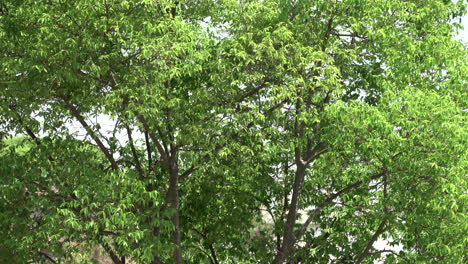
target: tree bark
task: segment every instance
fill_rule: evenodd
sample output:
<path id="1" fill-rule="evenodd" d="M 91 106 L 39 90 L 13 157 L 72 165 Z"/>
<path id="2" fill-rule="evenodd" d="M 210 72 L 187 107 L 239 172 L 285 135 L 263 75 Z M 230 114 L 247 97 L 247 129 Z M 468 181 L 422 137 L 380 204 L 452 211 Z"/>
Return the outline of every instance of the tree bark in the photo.
<path id="1" fill-rule="evenodd" d="M 171 220 L 174 227 L 172 234 L 172 242 L 174 243 L 175 247 L 173 254 L 174 262 L 176 264 L 183 264 L 182 258 L 181 239 L 180 225 L 179 212 L 179 186 L 178 182 L 179 174 L 179 169 L 177 163 L 176 157 L 172 157 L 171 160 L 170 174 L 169 185 L 168 191 L 166 197 L 166 201 L 170 208 L 174 210 Z"/>
<path id="2" fill-rule="evenodd" d="M 297 168 L 296 170 L 292 196 L 285 226 L 283 233 L 283 239 L 281 247 L 276 256 L 273 262 L 275 264 L 279 264 L 283 263 L 290 255 L 294 245 L 295 241 L 294 231 L 294 227 L 296 223 L 297 213 L 297 209 L 301 191 L 305 175 L 306 170 L 306 166 L 301 164 L 297 164 Z"/>
<path id="3" fill-rule="evenodd" d="M 373 245 L 380 235 L 384 232 L 385 232 L 386 218 L 384 218 L 377 229 L 373 235 L 369 240 L 365 248 L 361 254 L 358 257 L 356 261 L 356 264 L 360 264 L 366 257 L 370 255 L 370 250 L 372 249 Z"/>
<path id="4" fill-rule="evenodd" d="M 181 236 L 180 229 L 179 209 L 178 174 L 176 173 L 171 173 L 170 186 L 168 192 L 168 201 L 170 205 L 170 208 L 175 209 L 174 213 L 172 217 L 172 222 L 174 226 L 174 230 L 172 236 L 173 243 L 175 244 L 174 255 L 174 263 L 178 264 L 182 264 Z"/>

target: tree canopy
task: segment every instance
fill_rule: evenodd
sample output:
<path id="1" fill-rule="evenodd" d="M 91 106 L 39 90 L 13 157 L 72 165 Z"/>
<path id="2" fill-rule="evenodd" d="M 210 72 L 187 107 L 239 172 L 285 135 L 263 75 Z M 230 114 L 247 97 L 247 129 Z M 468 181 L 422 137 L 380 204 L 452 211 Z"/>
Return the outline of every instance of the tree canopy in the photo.
<path id="1" fill-rule="evenodd" d="M 150 0 L 20 0 L 3 0 L 0 9 L 0 263 L 95 263 L 94 250 L 99 250 L 115 264 L 136 263 L 245 263 L 465 263 L 467 243 L 467 110 L 468 46 L 454 39 L 461 18 L 467 11 L 467 1 L 429 0 Z M 84 136 L 71 129 L 72 122 L 79 125 Z M 111 129 L 102 126 L 102 120 L 114 122 Z"/>

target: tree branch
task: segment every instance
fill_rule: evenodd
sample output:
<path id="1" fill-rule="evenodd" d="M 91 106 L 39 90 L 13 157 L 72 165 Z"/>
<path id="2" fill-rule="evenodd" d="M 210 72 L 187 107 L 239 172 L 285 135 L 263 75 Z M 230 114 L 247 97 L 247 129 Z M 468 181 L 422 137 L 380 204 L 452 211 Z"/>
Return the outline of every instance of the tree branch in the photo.
<path id="1" fill-rule="evenodd" d="M 170 164 L 169 155 L 165 150 L 165 149 L 158 140 L 154 133 L 151 132 L 148 122 L 146 120 L 143 115 L 141 115 L 138 111 L 134 111 L 135 115 L 141 124 L 143 125 L 144 129 L 147 133 L 153 142 L 156 146 L 156 147 L 168 170 L 170 170 Z"/>
<path id="2" fill-rule="evenodd" d="M 369 253 L 369 255 L 373 255 L 385 253 L 389 253 L 398 257 L 404 260 L 408 263 L 413 263 L 410 259 L 395 251 L 396 250 L 386 249 L 382 249 L 384 250 L 380 250 Z"/>
<path id="3" fill-rule="evenodd" d="M 16 114 L 18 122 L 24 129 L 26 133 L 30 138 L 34 140 L 37 145 L 39 146 L 41 145 L 41 141 L 39 139 L 34 133 L 28 126 L 24 124 L 23 120 L 18 112 L 15 112 L 15 110 L 15 105 L 9 105 L 10 112 L 11 111 L 16 113 L 14 114 Z"/>
<path id="4" fill-rule="evenodd" d="M 146 148 L 148 163 L 148 172 L 149 174 L 152 170 L 152 161 L 151 148 L 149 140 L 148 131 L 145 130 L 144 132 Z"/>
<path id="5" fill-rule="evenodd" d="M 311 151 L 307 151 L 310 152 L 306 154 L 308 154 L 304 161 L 304 163 L 308 165 L 309 164 L 313 161 L 315 160 L 321 155 L 327 152 L 328 150 L 328 149 L 325 143 L 322 142 L 322 143 L 317 144 Z"/>
<path id="6" fill-rule="evenodd" d="M 109 256 L 115 264 L 125 264 L 125 261 L 122 262 L 122 261 L 116 254 L 109 245 L 105 243 L 101 243 L 101 244 L 104 249 L 109 255 Z"/>
<path id="7" fill-rule="evenodd" d="M 141 179 L 143 179 L 145 175 L 143 170 L 141 166 L 140 159 L 139 161 L 138 155 L 135 148 L 132 136 L 132 132 L 130 128 L 126 123 L 125 125 L 126 129 L 130 147 L 135 164 L 136 169 Z"/>
<path id="8" fill-rule="evenodd" d="M 206 234 L 195 228 L 192 228 L 195 232 L 199 234 L 205 241 L 206 242 L 207 242 L 209 250 L 210 250 L 211 255 L 207 254 L 206 255 L 210 257 L 212 263 L 215 264 L 219 264 L 219 260 L 218 262 L 217 256 L 212 243 L 208 243 L 207 240 L 207 234 Z"/>
<path id="9" fill-rule="evenodd" d="M 365 248 L 361 254 L 359 256 L 356 262 L 356 264 L 360 264 L 367 256 L 372 255 L 369 253 L 374 243 L 378 238 L 385 230 L 385 226 L 387 221 L 387 219 L 384 215 L 384 218 L 373 235 L 368 242 Z"/>
<path id="10" fill-rule="evenodd" d="M 41 141 L 30 128 L 26 125 L 24 123 L 21 117 L 18 113 L 16 113 L 18 121 L 18 122 L 24 129 L 27 135 L 35 142 L 37 146 L 41 147 L 42 146 L 42 142 Z M 49 154 L 48 159 L 51 162 L 55 161 L 54 160 L 54 158 L 50 155 Z M 14 112 L 14 107 L 10 105 L 9 107 L 12 112 Z"/>
<path id="11" fill-rule="evenodd" d="M 219 261 L 218 261 L 216 253 L 212 244 L 210 242 L 209 246 L 210 252 L 214 262 L 214 264 L 219 264 Z"/>
<path id="12" fill-rule="evenodd" d="M 46 259 L 52 263 L 57 264 L 57 261 L 53 260 L 55 259 L 47 253 L 42 251 L 40 251 L 39 254 L 40 254 L 46 258 Z"/>
<path id="13" fill-rule="evenodd" d="M 305 223 L 302 225 L 300 230 L 296 237 L 299 239 L 304 235 L 307 230 L 308 227 L 312 221 L 314 217 L 320 213 L 324 208 L 332 203 L 334 199 L 335 199 L 345 193 L 359 186 L 365 182 L 361 180 L 359 180 L 349 185 L 337 192 L 330 196 L 321 204 L 311 212 L 310 212 L 308 217 Z M 371 181 L 372 179 L 376 179 L 384 175 L 384 173 L 383 172 L 370 177 Z"/>
<path id="14" fill-rule="evenodd" d="M 87 123 L 81 114 L 81 113 L 77 107 L 72 104 L 66 96 L 62 96 L 63 101 L 64 101 L 66 106 L 70 111 L 73 117 L 75 117 L 86 131 L 91 137 L 95 142 L 111 164 L 111 168 L 114 170 L 118 170 L 119 169 L 118 165 L 113 156 L 110 152 L 105 146 L 100 139 Z"/>

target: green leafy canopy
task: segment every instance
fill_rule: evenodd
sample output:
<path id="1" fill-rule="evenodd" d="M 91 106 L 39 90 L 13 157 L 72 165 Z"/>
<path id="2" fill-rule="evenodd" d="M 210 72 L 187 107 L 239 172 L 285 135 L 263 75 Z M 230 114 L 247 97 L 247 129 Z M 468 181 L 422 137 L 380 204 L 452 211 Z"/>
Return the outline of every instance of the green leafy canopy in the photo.
<path id="1" fill-rule="evenodd" d="M 5 0 L 0 3 L 0 213 L 0 263 L 242 263 L 465 263 L 467 243 L 467 108 L 468 55 L 466 44 L 455 40 L 459 19 L 467 13 L 467 1 L 427 0 L 190 0 L 130 0 Z"/>

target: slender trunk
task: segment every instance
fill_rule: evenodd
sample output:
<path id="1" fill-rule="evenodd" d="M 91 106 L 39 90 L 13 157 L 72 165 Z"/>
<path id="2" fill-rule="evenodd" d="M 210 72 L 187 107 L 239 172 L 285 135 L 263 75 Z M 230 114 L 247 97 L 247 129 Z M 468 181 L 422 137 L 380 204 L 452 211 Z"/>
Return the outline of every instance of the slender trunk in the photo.
<path id="1" fill-rule="evenodd" d="M 211 254 L 212 260 L 213 258 L 213 263 L 215 264 L 219 264 L 219 262 L 217 258 L 216 251 L 214 249 L 213 244 L 210 244 L 209 247 Z"/>
<path id="2" fill-rule="evenodd" d="M 297 167 L 293 189 L 293 193 L 289 207 L 287 218 L 283 233 L 283 239 L 281 247 L 276 256 L 273 262 L 275 264 L 280 264 L 285 262 L 290 256 L 295 243 L 296 239 L 294 235 L 294 227 L 296 223 L 297 213 L 298 204 L 302 188 L 306 170 L 306 166 L 298 163 Z"/>
<path id="3" fill-rule="evenodd" d="M 151 147 L 150 145 L 148 131 L 145 130 L 144 132 L 146 148 L 147 152 L 148 168 L 148 173 L 150 173 L 152 172 L 152 168 L 153 164 L 152 164 Z"/>
<path id="4" fill-rule="evenodd" d="M 101 243 L 101 245 L 108 254 L 109 256 L 112 260 L 114 264 L 124 264 L 125 262 L 126 261 L 122 258 L 119 258 L 115 252 L 113 250 L 111 246 L 105 243 Z"/>
<path id="5" fill-rule="evenodd" d="M 178 167 L 176 162 L 172 162 L 170 173 L 169 186 L 168 192 L 166 198 L 166 200 L 170 208 L 174 210 L 172 217 L 172 222 L 174 229 L 172 235 L 172 242 L 174 243 L 175 247 L 173 255 L 175 264 L 181 264 L 183 263 L 182 259 L 181 240 L 180 226 L 179 213 L 179 196 L 178 173 Z"/>
<path id="6" fill-rule="evenodd" d="M 372 249 L 373 245 L 380 235 L 385 232 L 386 218 L 384 218 L 377 229 L 373 235 L 369 240 L 365 248 L 361 254 L 358 257 L 355 263 L 358 264 L 362 263 L 363 260 L 370 255 L 370 250 Z"/>

